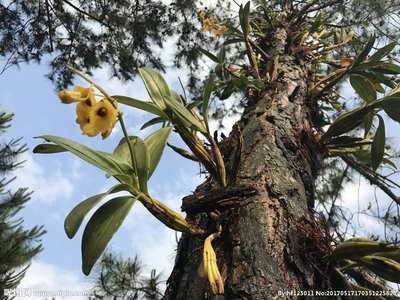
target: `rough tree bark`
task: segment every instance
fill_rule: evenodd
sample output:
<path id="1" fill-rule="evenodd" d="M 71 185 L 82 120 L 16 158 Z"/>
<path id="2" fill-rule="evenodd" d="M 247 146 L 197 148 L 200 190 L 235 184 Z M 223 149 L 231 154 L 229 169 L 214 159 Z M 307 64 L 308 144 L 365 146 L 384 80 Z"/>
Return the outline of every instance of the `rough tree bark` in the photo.
<path id="1" fill-rule="evenodd" d="M 326 233 L 315 219 L 313 211 L 314 193 L 314 183 L 321 164 L 320 151 L 315 145 L 312 122 L 313 103 L 307 100 L 306 94 L 311 72 L 310 66 L 306 62 L 287 55 L 288 30 L 282 27 L 274 33 L 275 47 L 270 53 L 279 63 L 275 71 L 270 72 L 272 79 L 262 94 L 249 99 L 245 112 L 237 125 L 242 133 L 243 143 L 236 183 L 225 191 L 218 190 L 212 182 L 207 182 L 197 188 L 194 194 L 184 199 L 182 206 L 189 220 L 212 232 L 216 230 L 216 224 L 221 224 L 223 229 L 221 237 L 214 242 L 219 267 L 225 280 L 225 299 L 290 299 L 295 297 L 278 295 L 278 291 L 317 289 L 325 289 L 329 284 L 325 274 L 327 263 L 324 259 L 324 252 L 329 251 L 326 241 Z M 203 239 L 183 234 L 179 244 L 174 269 L 167 283 L 165 299 L 211 299 L 208 293 L 209 287 L 207 280 L 199 275 L 198 269 L 201 263 Z M 226 143 L 233 149 L 237 144 L 238 130 L 232 132 Z M 224 154 L 226 162 L 231 162 L 233 154 L 226 150 Z"/>

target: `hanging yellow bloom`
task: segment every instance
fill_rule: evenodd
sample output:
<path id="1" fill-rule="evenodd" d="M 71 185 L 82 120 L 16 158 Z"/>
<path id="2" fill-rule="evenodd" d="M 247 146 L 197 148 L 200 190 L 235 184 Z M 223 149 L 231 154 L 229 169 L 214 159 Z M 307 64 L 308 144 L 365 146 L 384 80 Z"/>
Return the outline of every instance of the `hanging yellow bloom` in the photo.
<path id="1" fill-rule="evenodd" d="M 72 91 L 64 90 L 60 91 L 58 95 L 62 103 L 69 104 L 74 102 L 78 102 L 76 108 L 77 117 L 76 122 L 78 123 L 83 134 L 92 137 L 101 133 L 103 138 L 109 137 L 118 117 L 118 111 L 109 100 L 104 99 L 98 102 L 96 99 L 93 88 L 86 88 L 76 85 Z"/>
<path id="2" fill-rule="evenodd" d="M 85 107 L 79 108 L 79 110 L 82 109 L 82 118 L 79 117 L 80 112 L 78 112 L 78 106 L 77 105 L 78 122 L 82 130 L 83 134 L 90 136 L 97 136 L 100 132 L 105 139 L 111 132 L 118 118 L 118 111 L 108 100 L 104 99 L 95 104 L 87 110 L 85 110 Z"/>
<path id="3" fill-rule="evenodd" d="M 202 25 L 202 29 L 200 29 L 204 32 L 212 31 L 213 27 L 214 29 L 215 24 L 211 19 L 207 18 L 203 20 Z"/>
<path id="4" fill-rule="evenodd" d="M 204 242 L 203 255 L 203 261 L 202 263 L 204 268 L 204 272 L 207 277 L 210 284 L 211 290 L 214 295 L 220 294 L 224 294 L 224 284 L 223 279 L 219 271 L 217 263 L 216 255 L 211 243 L 215 238 L 219 236 L 219 233 L 214 233 L 207 237 Z"/>
<path id="5" fill-rule="evenodd" d="M 221 37 L 226 31 L 227 33 L 228 28 L 224 25 L 218 25 L 218 27 L 217 28 L 213 30 L 213 32 L 216 37 Z"/>
<path id="6" fill-rule="evenodd" d="M 199 12 L 198 10 L 198 15 L 203 21 L 206 17 L 206 11 L 205 10 L 201 10 Z"/>
<path id="7" fill-rule="evenodd" d="M 69 104 L 75 102 L 79 102 L 94 98 L 94 92 L 92 88 L 85 88 L 78 85 L 76 86 L 75 86 L 73 91 L 63 90 L 61 90 L 58 94 L 59 97 L 62 103 L 67 104 Z"/>
<path id="8" fill-rule="evenodd" d="M 217 16 L 210 16 L 209 18 L 204 10 L 198 12 L 198 15 L 201 20 L 202 26 L 201 31 L 206 32 L 211 32 L 218 38 L 222 36 L 228 29 L 225 25 L 221 25 Z"/>

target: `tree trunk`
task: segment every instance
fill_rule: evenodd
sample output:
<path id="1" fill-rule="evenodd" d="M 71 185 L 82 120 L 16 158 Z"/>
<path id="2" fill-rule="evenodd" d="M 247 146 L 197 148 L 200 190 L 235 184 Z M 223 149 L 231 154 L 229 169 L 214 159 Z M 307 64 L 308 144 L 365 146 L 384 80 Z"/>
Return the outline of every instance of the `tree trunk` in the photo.
<path id="1" fill-rule="evenodd" d="M 261 95 L 249 99 L 245 112 L 237 125 L 243 137 L 243 142 L 236 182 L 234 186 L 220 192 L 211 181 L 199 186 L 194 195 L 184 198 L 183 207 L 189 221 L 207 229 L 210 233 L 215 231 L 218 224 L 222 225 L 222 236 L 213 242 L 217 255 L 218 265 L 225 282 L 225 299 L 291 299 L 296 297 L 278 294 L 279 291 L 318 289 L 323 290 L 328 285 L 325 273 L 328 264 L 324 255 L 329 249 L 326 232 L 315 218 L 313 211 L 315 179 L 320 167 L 321 157 L 315 142 L 312 124 L 312 103 L 307 103 L 306 98 L 307 88 L 311 71 L 307 62 L 296 60 L 285 53 L 287 42 L 287 31 L 279 28 L 275 33 L 276 45 L 273 55 L 280 66 L 270 66 L 271 81 Z M 174 269 L 167 283 L 167 288 L 164 299 L 210 299 L 208 280 L 201 277 L 198 271 L 202 258 L 203 239 L 184 234 L 179 243 Z M 238 130 L 234 130 L 225 142 L 232 148 L 238 145 Z M 228 151 L 224 153 L 226 161 L 232 163 L 234 155 Z"/>

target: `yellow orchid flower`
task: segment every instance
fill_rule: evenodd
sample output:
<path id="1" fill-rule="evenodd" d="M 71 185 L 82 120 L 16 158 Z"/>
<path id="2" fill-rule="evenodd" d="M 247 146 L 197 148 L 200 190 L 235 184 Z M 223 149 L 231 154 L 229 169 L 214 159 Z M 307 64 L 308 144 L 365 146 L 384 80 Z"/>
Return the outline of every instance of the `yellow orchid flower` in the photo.
<path id="1" fill-rule="evenodd" d="M 85 88 L 78 85 L 76 86 L 75 86 L 73 91 L 63 90 L 61 90 L 58 94 L 60 101 L 65 104 L 69 104 L 74 102 L 78 102 L 85 101 L 89 99 L 94 99 L 94 92 L 92 88 Z"/>
<path id="2" fill-rule="evenodd" d="M 90 87 L 86 88 L 78 85 L 71 91 L 65 90 L 61 90 L 58 95 L 62 103 L 67 104 L 77 102 L 76 111 L 77 117 L 76 122 L 78 123 L 83 134 L 88 136 L 93 137 L 101 133 L 103 138 L 103 139 L 109 136 L 118 118 L 118 111 L 109 100 L 105 99 L 97 101 L 95 96 L 94 89 Z"/>
<path id="3" fill-rule="evenodd" d="M 213 30 L 214 35 L 217 37 L 221 37 L 224 33 L 228 31 L 228 28 L 224 25 L 218 25 L 218 27 L 217 28 Z"/>
<path id="4" fill-rule="evenodd" d="M 201 18 L 203 21 L 206 17 L 206 11 L 205 10 L 201 10 L 197 12 L 199 13 L 198 14 L 199 18 Z"/>
<path id="5" fill-rule="evenodd" d="M 204 32 L 211 31 L 215 25 L 211 19 L 207 18 L 203 20 L 202 25 L 202 29 L 200 29 Z"/>
<path id="6" fill-rule="evenodd" d="M 224 33 L 228 31 L 228 29 L 225 25 L 221 25 L 217 16 L 213 16 L 207 17 L 204 13 L 200 12 L 199 15 L 201 19 L 202 25 L 201 31 L 206 32 L 212 32 L 217 38 L 221 37 Z"/>
<path id="7" fill-rule="evenodd" d="M 118 118 L 118 111 L 108 100 L 104 99 L 89 107 L 85 107 L 86 102 L 79 103 L 77 107 L 78 121 L 82 130 L 83 134 L 87 135 L 91 137 L 95 136 L 101 133 L 103 138 L 105 138 L 109 136 Z M 78 106 L 81 104 L 83 105 L 78 109 Z"/>

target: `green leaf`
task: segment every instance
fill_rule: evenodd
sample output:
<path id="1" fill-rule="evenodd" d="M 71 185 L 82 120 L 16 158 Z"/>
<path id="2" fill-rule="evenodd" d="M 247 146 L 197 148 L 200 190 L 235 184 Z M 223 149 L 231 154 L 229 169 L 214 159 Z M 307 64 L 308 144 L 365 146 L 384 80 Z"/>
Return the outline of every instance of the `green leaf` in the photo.
<path id="1" fill-rule="evenodd" d="M 389 97 L 385 97 L 382 104 L 382 107 L 387 115 L 392 119 L 398 122 L 400 122 L 400 97 L 392 96 L 387 96 Z"/>
<path id="2" fill-rule="evenodd" d="M 371 36 L 366 44 L 364 48 L 361 52 L 357 57 L 354 64 L 357 65 L 365 60 L 372 49 L 373 46 L 375 42 L 375 36 Z"/>
<path id="3" fill-rule="evenodd" d="M 192 109 L 196 107 L 200 108 L 202 105 L 203 104 L 203 100 L 201 99 L 199 100 L 197 100 L 192 102 L 188 104 L 187 105 L 186 107 L 191 110 Z"/>
<path id="4" fill-rule="evenodd" d="M 210 78 L 206 83 L 204 87 L 202 98 L 203 98 L 202 107 L 202 114 L 205 124 L 208 124 L 208 111 L 209 103 L 212 91 L 214 90 L 214 83 L 212 79 Z"/>
<path id="5" fill-rule="evenodd" d="M 235 90 L 235 86 L 233 81 L 230 81 L 219 96 L 220 101 L 221 100 L 225 100 L 230 97 Z"/>
<path id="6" fill-rule="evenodd" d="M 226 40 L 225 40 L 223 44 L 226 45 L 234 44 L 236 43 L 240 43 L 244 42 L 244 39 L 242 38 L 234 38 Z"/>
<path id="7" fill-rule="evenodd" d="M 250 29 L 249 17 L 250 9 L 250 1 L 249 1 L 245 4 L 244 8 L 241 4 L 239 11 L 239 19 L 242 31 L 245 38 L 248 36 Z"/>
<path id="8" fill-rule="evenodd" d="M 351 85 L 356 92 L 362 99 L 368 103 L 371 102 L 375 101 L 377 98 L 377 94 L 372 83 L 366 78 L 360 75 L 356 74 L 351 74 L 349 80 Z"/>
<path id="9" fill-rule="evenodd" d="M 380 93 L 383 94 L 385 93 L 385 89 L 384 88 L 379 82 L 374 82 L 373 80 L 372 84 L 373 82 L 373 86 L 375 90 L 375 91 Z"/>
<path id="10" fill-rule="evenodd" d="M 359 260 L 358 261 L 360 264 L 366 267 L 372 271 L 372 272 L 386 280 L 397 283 L 400 283 L 400 264 L 394 260 L 385 257 L 381 257 L 373 255 L 369 255 L 371 256 L 366 256 Z"/>
<path id="11" fill-rule="evenodd" d="M 149 152 L 145 143 L 145 142 L 138 138 L 137 139 L 131 140 L 131 142 L 134 154 L 136 167 L 136 174 L 137 174 L 141 191 L 146 193 L 148 192 L 147 187 L 147 183 L 149 176 L 149 167 L 150 161 Z"/>
<path id="12" fill-rule="evenodd" d="M 115 160 L 123 162 L 127 164 L 132 165 L 131 158 L 131 156 L 128 143 L 126 141 L 126 137 L 122 138 L 117 147 L 114 149 L 113 154 L 112 154 Z M 132 145 L 134 144 L 131 142 L 139 138 L 136 136 L 129 136 L 129 140 L 130 140 Z"/>
<path id="13" fill-rule="evenodd" d="M 373 123 L 373 119 L 374 115 L 373 113 L 369 113 L 365 115 L 363 120 L 364 122 L 364 137 L 367 137 L 368 134 L 371 129 Z"/>
<path id="14" fill-rule="evenodd" d="M 371 68 L 375 71 L 384 74 L 400 74 L 400 66 L 397 65 L 392 63 L 381 63 Z"/>
<path id="15" fill-rule="evenodd" d="M 154 118 L 146 122 L 141 126 L 140 130 L 142 130 L 151 126 L 161 123 L 165 122 L 165 119 L 159 117 L 155 117 L 157 118 Z"/>
<path id="16" fill-rule="evenodd" d="M 171 93 L 170 89 L 168 85 L 160 73 L 152 69 L 148 68 L 139 68 L 139 72 L 141 77 L 150 96 L 154 104 L 158 106 L 162 110 L 164 110 L 166 106 L 165 103 L 166 99 L 171 97 Z"/>
<path id="17" fill-rule="evenodd" d="M 388 165 L 395 169 L 396 170 L 397 170 L 397 166 L 396 165 L 394 161 L 393 163 L 393 161 L 389 159 L 384 157 L 382 161 L 383 164 Z M 399 257 L 400 259 L 400 256 Z"/>
<path id="18" fill-rule="evenodd" d="M 370 149 L 359 149 L 359 150 L 353 153 L 353 154 L 357 159 L 360 162 L 365 165 L 366 165 L 370 166 L 371 162 L 371 153 Z"/>
<path id="19" fill-rule="evenodd" d="M 208 51 L 204 49 L 200 48 L 196 49 L 201 52 L 201 53 L 205 55 L 213 61 L 217 63 L 220 63 L 217 57 Z"/>
<path id="20" fill-rule="evenodd" d="M 333 251 L 331 257 L 336 261 L 345 259 L 349 259 L 353 260 L 360 259 L 367 255 L 370 255 L 376 252 L 386 252 L 393 251 L 393 248 L 387 246 L 387 244 L 381 243 L 376 241 L 360 238 L 352 238 L 339 243 Z"/>
<path id="21" fill-rule="evenodd" d="M 118 102 L 144 111 L 157 115 L 163 119 L 167 119 L 167 118 L 166 114 L 155 105 L 153 103 L 144 101 L 129 97 L 116 95 L 111 97 L 116 100 Z"/>
<path id="22" fill-rule="evenodd" d="M 391 88 L 395 88 L 396 86 L 396 84 L 391 78 L 379 73 L 373 73 L 373 74 L 377 80 L 383 84 Z"/>
<path id="23" fill-rule="evenodd" d="M 380 81 L 375 75 L 375 73 L 365 72 L 360 72 L 359 74 L 355 73 L 355 74 L 360 75 L 366 78 L 372 83 L 375 90 L 380 93 L 385 93 L 385 89 L 382 86 Z"/>
<path id="24" fill-rule="evenodd" d="M 390 53 L 394 48 L 397 44 L 397 42 L 392 42 L 387 45 L 381 48 L 374 53 L 369 59 L 371 61 L 379 61 Z"/>
<path id="25" fill-rule="evenodd" d="M 123 196 L 112 199 L 100 207 L 93 215 L 89 221 L 84 231 L 82 241 L 82 270 L 85 275 L 89 275 L 92 268 L 105 249 L 112 237 L 121 225 L 135 201 L 135 198 L 128 196 Z"/>
<path id="26" fill-rule="evenodd" d="M 204 133 L 208 132 L 207 131 L 202 122 L 192 115 L 191 111 L 190 111 L 182 104 L 175 102 L 176 101 L 167 100 L 166 104 L 172 111 L 179 120 L 181 122 L 186 126 L 190 127 Z"/>
<path id="27" fill-rule="evenodd" d="M 171 95 L 170 99 L 175 100 L 175 101 L 184 105 L 185 105 L 185 101 L 183 100 L 186 100 L 173 90 L 171 90 Z"/>
<path id="28" fill-rule="evenodd" d="M 52 144 L 43 143 L 38 145 L 33 149 L 33 153 L 48 154 L 58 153 L 67 151 L 66 149 L 58 145 Z"/>
<path id="29" fill-rule="evenodd" d="M 68 238 L 72 239 L 76 233 L 80 226 L 84 218 L 89 211 L 103 199 L 110 194 L 130 189 L 127 185 L 123 184 L 119 184 L 114 186 L 107 191 L 103 193 L 95 195 L 81 202 L 72 209 L 65 219 L 64 224 L 64 228 Z"/>
<path id="30" fill-rule="evenodd" d="M 371 164 L 373 169 L 376 170 L 382 162 L 384 154 L 386 137 L 385 136 L 385 126 L 383 118 L 381 116 L 377 115 L 379 119 L 379 124 L 375 134 L 371 148 Z"/>
<path id="31" fill-rule="evenodd" d="M 172 130 L 172 127 L 165 127 L 156 131 L 147 137 L 144 141 L 147 147 L 149 155 L 149 170 L 148 177 L 150 178 L 159 163 L 160 160 L 168 139 L 170 134 Z"/>
<path id="32" fill-rule="evenodd" d="M 168 143 L 167 145 L 174 151 L 180 155 L 190 160 L 197 162 L 199 162 L 199 160 L 193 154 L 188 151 L 184 149 L 180 148 Z"/>
<path id="33" fill-rule="evenodd" d="M 378 252 L 374 253 L 374 256 L 377 256 L 391 259 L 399 263 L 400 263 L 400 248 L 397 247 L 397 249 L 393 251 L 387 252 Z"/>
<path id="34" fill-rule="evenodd" d="M 122 162 L 116 161 L 111 154 L 104 152 L 100 151 L 96 151 L 88 147 L 74 141 L 64 138 L 55 136 L 47 135 L 37 137 L 43 139 L 49 142 L 51 142 L 76 155 L 85 161 L 101 169 L 107 173 L 112 174 L 129 174 L 132 170 L 129 165 Z"/>
<path id="35" fill-rule="evenodd" d="M 326 133 L 322 136 L 322 140 L 325 140 L 329 138 L 334 136 L 338 136 L 342 134 L 350 131 L 358 126 L 362 123 L 365 116 L 369 113 L 375 110 L 378 110 L 382 104 L 383 101 L 377 101 L 361 107 L 352 110 L 341 115 L 334 121 L 328 129 Z"/>

